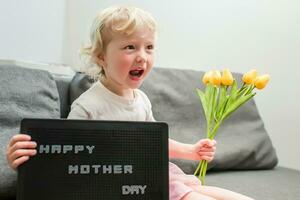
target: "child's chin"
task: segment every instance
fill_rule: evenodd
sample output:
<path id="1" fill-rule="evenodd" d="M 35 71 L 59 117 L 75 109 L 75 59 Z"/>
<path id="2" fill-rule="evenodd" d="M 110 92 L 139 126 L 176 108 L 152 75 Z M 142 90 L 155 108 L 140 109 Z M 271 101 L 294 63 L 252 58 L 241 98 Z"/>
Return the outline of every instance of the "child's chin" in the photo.
<path id="1" fill-rule="evenodd" d="M 142 80 L 140 81 L 135 81 L 130 83 L 130 88 L 133 89 L 137 89 L 141 86 L 143 81 Z"/>
<path id="2" fill-rule="evenodd" d="M 131 89 L 136 89 L 140 88 L 141 84 L 136 84 L 132 86 Z"/>

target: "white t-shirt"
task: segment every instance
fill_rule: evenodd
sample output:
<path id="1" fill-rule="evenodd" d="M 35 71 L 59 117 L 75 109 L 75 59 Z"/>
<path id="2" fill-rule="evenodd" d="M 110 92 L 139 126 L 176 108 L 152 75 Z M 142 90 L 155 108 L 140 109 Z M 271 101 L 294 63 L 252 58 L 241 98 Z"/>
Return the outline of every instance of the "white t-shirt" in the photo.
<path id="1" fill-rule="evenodd" d="M 68 119 L 80 119 L 103 120 L 111 120 L 134 121 L 156 121 L 153 117 L 150 100 L 148 98 L 145 93 L 138 89 L 134 89 L 134 100 L 129 100 L 124 98 L 113 93 L 109 90 L 99 81 L 98 81 L 89 89 L 77 98 L 73 103 L 71 107 L 71 111 L 69 114 Z M 170 199 L 175 200 L 179 200 L 188 193 L 192 191 L 192 188 L 184 184 L 182 180 L 190 181 L 192 183 L 199 183 L 199 180 L 193 175 L 187 175 L 179 168 L 173 163 L 169 163 L 169 178 L 170 176 L 169 189 Z M 197 187 L 201 187 L 200 183 Z"/>
<path id="2" fill-rule="evenodd" d="M 132 121 L 155 121 L 154 116 L 153 118 L 151 103 L 145 93 L 138 89 L 134 89 L 134 99 L 130 100 L 123 97 L 117 95 L 109 90 L 99 81 L 98 81 L 92 85 L 92 87 L 82 94 L 72 103 L 71 107 L 71 111 L 68 116 L 68 119 L 79 119 L 102 120 L 109 120 Z"/>

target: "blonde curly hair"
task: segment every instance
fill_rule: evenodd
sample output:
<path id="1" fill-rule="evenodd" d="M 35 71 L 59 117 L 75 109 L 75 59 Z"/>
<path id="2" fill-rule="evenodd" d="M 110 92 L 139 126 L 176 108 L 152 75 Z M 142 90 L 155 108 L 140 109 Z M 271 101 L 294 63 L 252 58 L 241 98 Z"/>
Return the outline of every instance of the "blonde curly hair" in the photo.
<path id="1" fill-rule="evenodd" d="M 130 6 L 114 6 L 105 9 L 99 14 L 97 15 L 92 24 L 90 32 L 90 43 L 86 46 L 81 48 L 80 53 L 81 57 L 85 63 L 82 71 L 87 74 L 94 79 L 97 79 L 102 76 L 105 76 L 105 74 L 102 66 L 97 62 L 101 54 L 105 53 L 107 46 L 112 39 L 115 33 L 124 34 L 128 36 L 132 34 L 140 28 L 147 28 L 154 33 L 156 33 L 156 23 L 155 19 L 151 15 L 151 14 L 139 8 L 134 7 Z"/>

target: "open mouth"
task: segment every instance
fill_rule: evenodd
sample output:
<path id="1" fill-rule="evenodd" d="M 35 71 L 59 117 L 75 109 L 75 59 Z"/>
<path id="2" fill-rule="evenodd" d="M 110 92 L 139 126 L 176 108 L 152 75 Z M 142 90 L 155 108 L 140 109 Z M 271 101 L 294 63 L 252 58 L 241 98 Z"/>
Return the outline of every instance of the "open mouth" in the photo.
<path id="1" fill-rule="evenodd" d="M 144 72 L 144 70 L 140 69 L 136 69 L 138 70 L 133 70 L 129 71 L 129 74 L 132 76 L 137 77 L 141 77 Z"/>

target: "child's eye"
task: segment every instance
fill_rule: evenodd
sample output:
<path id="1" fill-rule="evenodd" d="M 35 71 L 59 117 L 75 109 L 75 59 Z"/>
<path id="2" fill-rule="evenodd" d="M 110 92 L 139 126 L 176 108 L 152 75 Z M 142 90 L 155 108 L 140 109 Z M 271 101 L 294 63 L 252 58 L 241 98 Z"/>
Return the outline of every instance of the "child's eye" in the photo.
<path id="1" fill-rule="evenodd" d="M 128 45 L 123 49 L 131 49 L 129 50 L 135 49 L 134 45 Z"/>
<path id="2" fill-rule="evenodd" d="M 149 45 L 148 44 L 147 49 L 151 50 L 154 49 L 154 45 Z"/>

